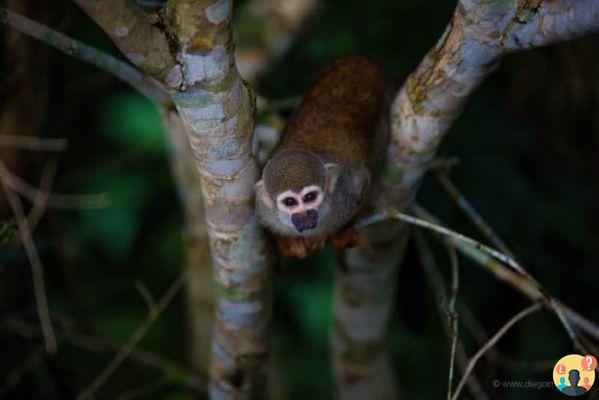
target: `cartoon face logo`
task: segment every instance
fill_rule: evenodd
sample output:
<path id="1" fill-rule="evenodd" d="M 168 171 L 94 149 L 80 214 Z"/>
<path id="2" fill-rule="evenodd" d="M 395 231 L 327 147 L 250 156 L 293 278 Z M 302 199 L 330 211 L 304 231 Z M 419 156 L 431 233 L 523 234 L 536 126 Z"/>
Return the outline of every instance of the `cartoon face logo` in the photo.
<path id="1" fill-rule="evenodd" d="M 593 385 L 595 378 L 595 369 L 597 366 L 597 360 L 594 356 L 590 355 L 583 356 L 575 354 L 570 354 L 560 359 L 556 364 L 553 371 L 553 379 L 557 389 L 566 395 L 574 397 L 582 395 L 588 392 Z"/>

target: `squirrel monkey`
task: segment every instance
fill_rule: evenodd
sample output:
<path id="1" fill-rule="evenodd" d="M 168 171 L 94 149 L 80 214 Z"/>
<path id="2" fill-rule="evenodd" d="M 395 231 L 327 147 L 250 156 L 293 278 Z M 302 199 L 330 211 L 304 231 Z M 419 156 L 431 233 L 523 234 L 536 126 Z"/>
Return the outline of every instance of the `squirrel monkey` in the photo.
<path id="1" fill-rule="evenodd" d="M 357 235 L 351 226 L 357 215 L 369 199 L 372 183 L 384 159 L 389 139 L 388 111 L 389 107 L 388 84 L 384 73 L 377 65 L 362 57 L 353 55 L 336 59 L 328 63 L 318 75 L 315 82 L 289 120 L 280 140 L 263 170 L 262 178 L 256 185 L 256 206 L 260 220 L 275 236 L 280 253 L 285 257 L 304 258 L 312 251 L 322 247 L 329 239 L 338 247 L 348 247 L 356 244 Z"/>

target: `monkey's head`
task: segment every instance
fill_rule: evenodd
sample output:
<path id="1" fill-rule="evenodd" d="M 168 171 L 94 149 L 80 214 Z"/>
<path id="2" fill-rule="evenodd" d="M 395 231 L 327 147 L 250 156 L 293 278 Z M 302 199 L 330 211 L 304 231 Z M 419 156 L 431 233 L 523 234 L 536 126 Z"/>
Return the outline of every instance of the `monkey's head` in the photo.
<path id="1" fill-rule="evenodd" d="M 339 173 L 338 164 L 324 163 L 316 154 L 303 150 L 295 149 L 283 150 L 267 162 L 263 172 L 263 178 L 257 185 L 257 208 L 262 221 L 276 232 L 288 235 L 297 235 L 310 236 L 322 234 L 325 228 L 329 225 L 327 220 L 330 213 L 330 197 L 334 190 Z"/>

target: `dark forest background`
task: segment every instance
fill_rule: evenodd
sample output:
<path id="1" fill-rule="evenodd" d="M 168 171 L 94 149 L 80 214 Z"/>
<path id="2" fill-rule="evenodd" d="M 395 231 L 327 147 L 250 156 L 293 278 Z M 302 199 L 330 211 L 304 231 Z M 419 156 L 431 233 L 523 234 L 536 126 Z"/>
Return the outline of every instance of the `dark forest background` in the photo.
<path id="1" fill-rule="evenodd" d="M 125 342 L 147 313 L 147 307 L 135 284 L 140 281 L 158 298 L 179 274 L 184 263 L 183 217 L 169 165 L 165 136 L 157 110 L 148 100 L 106 73 L 31 40 L 24 41 L 33 51 L 25 52 L 12 47 L 5 31 L 0 35 L 0 109 L 5 130 L 22 121 L 44 138 L 68 138 L 69 150 L 61 155 L 54 191 L 62 193 L 110 193 L 110 203 L 102 209 L 49 211 L 34 234 L 44 265 L 51 311 L 61 323 L 117 344 Z M 456 184 L 541 283 L 557 297 L 594 321 L 599 321 L 599 52 L 597 36 L 508 58 L 475 95 L 442 146 L 440 156 L 460 159 L 451 176 Z M 308 24 L 287 55 L 271 67 L 256 91 L 272 101 L 303 94 L 320 65 L 333 57 L 352 52 L 362 53 L 382 64 L 398 87 L 439 37 L 450 18 L 455 0 L 328 0 Z M 84 349 L 68 340 L 61 342 L 57 357 L 43 357 L 41 337 L 16 331 L 6 321 L 19 320 L 36 328 L 37 320 L 29 265 L 23 248 L 11 236 L 11 214 L 4 199 L 0 201 L 2 240 L 0 247 L 0 394 L 7 399 L 70 399 L 91 382 L 114 354 L 115 349 Z M 333 391 L 328 347 L 332 280 L 337 255 L 328 248 L 304 262 L 283 262 L 276 276 L 274 348 L 276 386 L 291 399 L 330 399 Z M 435 305 L 439 295 L 433 291 L 411 246 L 400 274 L 400 288 L 391 335 L 397 377 L 407 400 L 442 398 L 446 392 L 449 346 Z M 513 362 L 482 361 L 475 372 L 493 399 L 543 399 L 558 397 L 553 390 L 493 388 L 494 380 L 549 381 L 553 363 L 575 349 L 552 314 L 543 311 L 521 323 L 500 342 L 498 349 Z M 528 303 L 525 298 L 462 258 L 460 300 L 468 305 L 486 331 L 492 333 Z M 155 380 L 166 385 L 141 398 L 192 399 L 197 388 L 177 372 L 159 373 L 129 359 L 101 389 L 97 398 L 112 399 L 125 391 Z M 31 2 L 27 14 L 100 49 L 119 55 L 109 39 L 73 5 L 66 1 Z M 143 339 L 139 346 L 185 365 L 188 359 L 184 296 L 180 294 Z M 481 238 L 431 176 L 426 178 L 417 199 L 458 231 Z M 0 156 L 14 172 L 36 186 L 48 155 L 0 147 Z M 464 323 L 460 332 L 470 355 L 480 346 Z M 25 71 L 12 68 L 17 57 L 31 58 Z M 440 245 L 437 255 L 446 274 L 449 264 Z"/>

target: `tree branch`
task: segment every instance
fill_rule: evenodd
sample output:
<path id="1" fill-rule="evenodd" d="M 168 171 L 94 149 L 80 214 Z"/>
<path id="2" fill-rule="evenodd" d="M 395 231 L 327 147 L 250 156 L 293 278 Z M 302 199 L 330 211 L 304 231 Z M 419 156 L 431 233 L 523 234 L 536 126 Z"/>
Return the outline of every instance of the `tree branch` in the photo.
<path id="1" fill-rule="evenodd" d="M 151 24 L 148 18 L 140 8 L 131 0 L 72 0 L 81 8 L 102 28 L 115 44 L 128 59 L 148 75 L 168 84 L 173 76 L 178 74 L 177 70 L 172 70 L 176 66 L 176 62 L 172 54 L 165 33 Z"/>
<path id="2" fill-rule="evenodd" d="M 61 152 L 66 150 L 68 143 L 66 139 L 46 139 L 33 136 L 27 136 L 4 134 L 0 134 L 0 146 L 3 146 L 42 152 Z"/>
<path id="3" fill-rule="evenodd" d="M 126 343 L 106 366 L 91 384 L 80 392 L 77 398 L 83 400 L 93 398 L 95 393 L 112 375 L 124 360 L 130 356 L 135 348 L 153 324 L 169 305 L 178 293 L 185 281 L 185 275 L 181 273 L 174 281 L 165 292 L 161 298 L 149 312 L 147 316 L 144 320 L 135 330 Z"/>
<path id="4" fill-rule="evenodd" d="M 433 253 L 422 232 L 415 230 L 415 242 L 420 258 L 421 263 L 431 283 L 431 287 L 436 297 L 440 299 L 447 299 L 449 298 L 443 276 L 439 270 Z M 451 354 L 454 353 L 453 347 L 456 342 L 455 349 L 456 360 L 460 370 L 464 371 L 466 366 L 467 358 L 462 342 L 458 338 L 455 331 L 451 329 L 451 324 L 445 326 L 445 331 L 452 346 Z M 488 395 L 484 392 L 480 383 L 472 372 L 468 378 L 467 383 L 473 397 L 480 400 L 489 400 Z M 447 311 L 440 301 L 436 301 L 438 311 L 442 321 L 444 322 L 446 317 Z M 450 365 L 450 375 L 450 389 L 454 375 Z M 448 389 L 448 397 L 451 398 L 451 391 Z"/>
<path id="5" fill-rule="evenodd" d="M 128 64 L 112 56 L 73 39 L 46 26 L 4 8 L 0 7 L 0 22 L 20 32 L 45 43 L 64 52 L 69 55 L 94 65 L 124 81 L 158 104 L 166 104 L 170 101 L 170 97 L 156 82 Z"/>
<path id="6" fill-rule="evenodd" d="M 599 341 L 599 327 L 592 322 L 578 314 L 555 298 L 550 296 L 544 288 L 540 287 L 528 278 L 515 271 L 510 267 L 500 262 L 490 254 L 475 244 L 460 240 L 455 237 L 449 237 L 457 250 L 476 263 L 490 272 L 498 279 L 508 284 L 532 300 L 543 304 L 547 307 L 551 307 L 558 316 L 570 337 L 574 341 L 575 345 L 578 340 L 577 335 L 572 331 L 571 324 L 575 324 L 578 328 L 592 336 L 595 340 Z M 420 208 L 416 208 L 416 214 L 434 224 L 439 222 L 437 218 Z M 563 324 L 565 318 L 567 323 Z"/>
<path id="7" fill-rule="evenodd" d="M 251 89 L 241 80 L 234 63 L 231 26 L 232 0 L 170 0 L 165 13 L 169 31 L 177 38 L 179 45 L 176 58 L 180 64 L 181 82 L 172 93 L 175 104 L 185 125 L 201 178 L 206 220 L 216 276 L 217 296 L 212 356 L 210 393 L 213 398 L 261 398 L 265 396 L 266 368 L 269 352 L 268 342 L 270 326 L 272 257 L 263 232 L 254 213 L 254 185 L 260 173 L 252 149 L 252 134 L 254 126 L 255 101 Z"/>
<path id="8" fill-rule="evenodd" d="M 595 0 L 538 0 L 534 1 L 516 0 L 460 0 L 449 25 L 436 45 L 425 57 L 415 72 L 410 75 L 396 97 L 392 107 L 392 144 L 390 148 L 390 160 L 399 177 L 397 190 L 404 194 L 403 198 L 411 199 L 420 178 L 433 158 L 443 137 L 460 114 L 466 102 L 488 74 L 494 70 L 505 54 L 573 39 L 599 30 L 599 3 Z"/>
<path id="9" fill-rule="evenodd" d="M 2 161 L 0 161 L 0 182 L 14 214 L 18 227 L 19 234 L 29 260 L 31 266 L 33 283 L 37 310 L 44 339 L 46 351 L 50 354 L 56 353 L 57 349 L 57 344 L 49 312 L 45 283 L 43 266 L 33 239 L 31 232 L 21 201 L 18 196 L 11 188 L 11 184 L 12 178 Z"/>
<path id="10" fill-rule="evenodd" d="M 472 358 L 469 362 L 461 379 L 451 400 L 457 400 L 469 376 L 470 375 L 479 359 L 503 337 L 509 330 L 512 327 L 518 322 L 528 316 L 537 311 L 541 308 L 540 304 L 534 303 L 518 313 L 507 322 Z"/>
<path id="11" fill-rule="evenodd" d="M 397 291 L 399 267 L 405 251 L 409 229 L 407 225 L 391 221 L 359 230 L 360 246 L 347 251 L 343 260 L 343 267 L 336 270 L 333 304 L 333 357 L 335 377 L 339 399 L 347 400 L 360 399 L 388 399 L 397 398 L 398 392 L 388 349 L 387 325 L 392 315 Z"/>
<path id="12" fill-rule="evenodd" d="M 39 189 L 33 186 L 18 176 L 5 169 L 6 176 L 10 178 L 6 183 L 8 187 L 16 192 L 32 203 L 35 204 L 40 198 L 45 198 L 45 206 L 50 208 L 63 209 L 78 209 L 99 208 L 106 207 L 110 201 L 109 193 L 104 193 L 85 195 L 72 195 L 57 193 L 44 193 Z"/>

